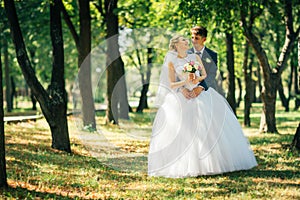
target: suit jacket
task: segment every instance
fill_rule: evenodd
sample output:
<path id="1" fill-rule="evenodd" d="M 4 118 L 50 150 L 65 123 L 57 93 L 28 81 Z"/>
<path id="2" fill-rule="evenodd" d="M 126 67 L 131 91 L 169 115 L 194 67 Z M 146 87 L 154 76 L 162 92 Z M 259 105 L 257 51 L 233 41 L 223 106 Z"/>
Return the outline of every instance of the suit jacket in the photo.
<path id="1" fill-rule="evenodd" d="M 202 60 L 204 67 L 206 71 L 207 75 L 206 79 L 199 84 L 202 85 L 207 85 L 207 87 L 211 87 L 217 90 L 217 87 L 216 76 L 218 68 L 217 67 L 217 53 L 206 47 L 205 46 L 201 60 Z M 187 53 L 192 54 L 194 53 L 194 48 L 192 48 L 188 50 Z M 205 87 L 204 88 L 207 90 Z M 203 82 L 205 83 L 202 83 Z"/>

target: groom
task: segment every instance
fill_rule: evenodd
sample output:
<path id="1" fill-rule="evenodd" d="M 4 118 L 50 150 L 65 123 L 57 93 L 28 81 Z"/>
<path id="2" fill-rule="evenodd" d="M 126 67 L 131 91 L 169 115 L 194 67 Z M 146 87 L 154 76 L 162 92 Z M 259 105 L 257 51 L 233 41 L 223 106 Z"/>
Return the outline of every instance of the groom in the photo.
<path id="1" fill-rule="evenodd" d="M 206 79 L 199 84 L 201 86 L 205 88 L 206 91 L 209 87 L 215 88 L 214 89 L 224 96 L 223 92 L 222 87 L 217 84 L 216 77 L 218 68 L 217 65 L 217 53 L 210 49 L 205 46 L 204 44 L 206 40 L 207 34 L 208 32 L 206 28 L 202 26 L 196 26 L 192 28 L 191 27 L 191 32 L 193 48 L 189 49 L 187 53 L 191 54 L 195 53 L 200 56 L 201 59 L 205 68 L 207 75 Z M 195 96 L 198 96 L 201 92 L 201 90 L 195 90 Z"/>

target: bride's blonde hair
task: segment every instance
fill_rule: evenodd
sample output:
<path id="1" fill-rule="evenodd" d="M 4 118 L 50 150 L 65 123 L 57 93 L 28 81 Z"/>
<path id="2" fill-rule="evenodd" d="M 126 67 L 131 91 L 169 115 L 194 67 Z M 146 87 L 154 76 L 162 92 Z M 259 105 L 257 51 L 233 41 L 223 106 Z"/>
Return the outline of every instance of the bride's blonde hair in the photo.
<path id="1" fill-rule="evenodd" d="M 181 35 L 177 35 L 173 36 L 170 40 L 169 45 L 169 50 L 172 51 L 177 51 L 176 46 L 175 46 L 179 41 L 180 38 L 185 38 Z"/>

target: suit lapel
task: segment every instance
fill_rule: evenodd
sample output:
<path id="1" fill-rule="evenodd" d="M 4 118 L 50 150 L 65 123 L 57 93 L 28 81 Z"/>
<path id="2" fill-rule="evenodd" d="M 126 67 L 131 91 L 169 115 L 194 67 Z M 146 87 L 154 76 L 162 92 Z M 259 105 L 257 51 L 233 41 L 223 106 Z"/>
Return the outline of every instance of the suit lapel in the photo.
<path id="1" fill-rule="evenodd" d="M 202 60 L 203 60 L 208 57 L 209 57 L 209 55 L 207 51 L 205 50 L 203 51 Z"/>

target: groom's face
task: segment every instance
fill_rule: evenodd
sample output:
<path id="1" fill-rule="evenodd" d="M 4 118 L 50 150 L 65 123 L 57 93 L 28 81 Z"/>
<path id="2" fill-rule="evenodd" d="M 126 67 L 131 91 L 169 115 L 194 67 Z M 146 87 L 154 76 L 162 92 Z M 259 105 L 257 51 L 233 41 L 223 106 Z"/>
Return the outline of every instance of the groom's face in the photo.
<path id="1" fill-rule="evenodd" d="M 201 36 L 194 33 L 192 33 L 192 43 L 195 48 L 198 47 L 200 47 L 204 46 L 204 43 L 206 39 L 206 37 Z"/>

